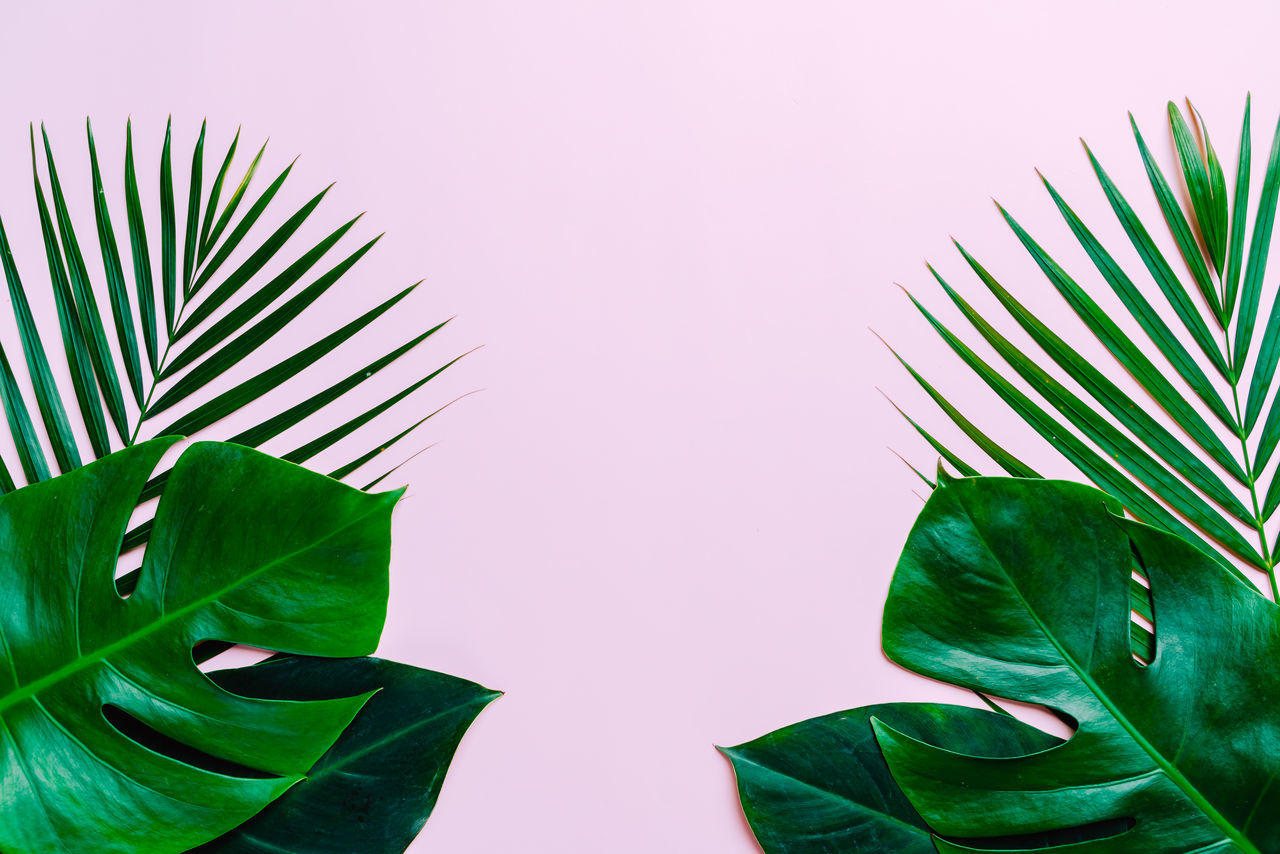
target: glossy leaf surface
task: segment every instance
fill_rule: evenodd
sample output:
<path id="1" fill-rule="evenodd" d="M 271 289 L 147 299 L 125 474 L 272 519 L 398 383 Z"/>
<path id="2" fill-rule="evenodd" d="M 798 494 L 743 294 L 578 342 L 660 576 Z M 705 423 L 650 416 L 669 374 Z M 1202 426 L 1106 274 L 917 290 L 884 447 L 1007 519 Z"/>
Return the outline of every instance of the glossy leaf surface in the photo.
<path id="1" fill-rule="evenodd" d="M 341 698 L 304 703 L 247 698 L 219 688 L 195 668 L 191 650 L 201 640 L 231 641 L 307 655 L 344 657 L 367 654 L 377 645 L 386 611 L 390 513 L 399 493 L 371 495 L 239 446 L 198 442 L 179 457 L 165 486 L 135 590 L 125 599 L 117 593 L 114 573 L 127 522 L 154 467 L 173 440 L 157 440 L 129 448 L 65 475 L 0 497 L 0 659 L 0 781 L 0 850 L 7 852 L 182 852 L 238 825 L 297 782 L 331 746 L 368 697 L 358 688 Z M 139 725 L 198 752 L 204 761 L 192 764 L 152 750 L 124 733 Z"/>
<path id="2" fill-rule="evenodd" d="M 893 780 L 874 735 L 873 721 L 878 721 L 922 741 L 955 751 L 980 753 L 990 756 L 1016 756 L 1048 749 L 1060 741 L 1007 715 L 952 705 L 895 703 L 864 707 L 800 722 L 737 747 L 721 749 L 733 764 L 743 810 L 760 845 L 767 854 L 851 854 L 855 852 L 894 852 L 898 854 L 936 854 L 932 831 Z"/>
<path id="3" fill-rule="evenodd" d="M 356 851 L 372 854 L 402 854 L 429 818 L 455 750 L 473 719 L 499 693 L 455 677 L 375 658 L 335 659 L 284 656 L 256 666 L 214 673 L 216 683 L 240 695 L 292 700 L 330 699 L 336 691 L 376 692 L 332 748 L 307 773 L 307 778 L 243 826 L 197 850 L 202 854 L 272 854 L 284 850 L 314 854 L 346 854 Z"/>
<path id="4" fill-rule="evenodd" d="M 980 840 L 1116 820 L 1133 822 L 1125 832 L 1055 850 L 1066 852 L 1268 852 L 1280 849 L 1280 791 L 1270 783 L 1280 762 L 1275 697 L 1280 696 L 1280 609 L 1185 540 L 1119 516 L 1119 504 L 1096 489 L 1073 483 L 1011 479 L 975 478 L 945 481 L 932 494 L 906 542 L 885 607 L 884 646 L 889 658 L 921 674 L 988 694 L 1045 706 L 1078 723 L 1074 735 L 1058 747 L 999 760 L 978 752 L 940 750 L 885 722 L 874 725 L 885 757 L 899 786 L 938 835 L 940 852 L 1004 849 Z M 1133 658 L 1130 643 L 1130 585 L 1135 555 L 1149 584 L 1155 628 L 1154 659 L 1145 667 Z"/>

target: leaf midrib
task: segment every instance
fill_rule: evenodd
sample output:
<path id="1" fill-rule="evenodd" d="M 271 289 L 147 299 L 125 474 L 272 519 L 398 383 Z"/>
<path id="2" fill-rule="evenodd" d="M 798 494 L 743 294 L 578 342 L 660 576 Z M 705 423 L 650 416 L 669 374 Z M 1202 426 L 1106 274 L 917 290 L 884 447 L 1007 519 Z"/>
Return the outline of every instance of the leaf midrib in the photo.
<path id="1" fill-rule="evenodd" d="M 1108 695 L 1061 645 L 1041 619 L 1037 611 L 1026 598 L 1011 574 L 1006 571 L 982 532 L 965 506 L 965 512 L 971 523 L 971 527 L 1008 581 L 1010 586 L 1047 639 L 1059 653 L 1070 668 L 1095 697 L 1130 736 L 1182 792 L 1233 842 L 1250 854 L 1263 854 L 1243 833 L 1227 820 L 1197 788 L 1123 715 Z"/>
<path id="2" fill-rule="evenodd" d="M 278 565 L 314 548 L 334 536 L 365 520 L 380 510 L 380 506 L 356 516 L 337 528 L 287 554 L 278 557 L 258 567 L 229 584 L 162 616 L 144 627 L 90 653 L 83 654 L 54 671 L 34 681 L 18 687 L 0 699 L 0 717 L 8 709 L 37 695 L 44 690 L 80 672 L 141 641 L 165 627 L 197 610 L 205 607 Z"/>
<path id="3" fill-rule="evenodd" d="M 419 719 L 376 740 L 344 755 L 338 760 L 326 765 L 315 773 L 308 773 L 307 780 L 312 781 L 322 778 L 328 774 L 339 771 L 348 764 L 405 737 L 411 733 L 443 718 L 455 715 L 472 706 L 483 707 L 500 695 L 495 692 L 482 695 L 437 712 L 425 718 Z"/>

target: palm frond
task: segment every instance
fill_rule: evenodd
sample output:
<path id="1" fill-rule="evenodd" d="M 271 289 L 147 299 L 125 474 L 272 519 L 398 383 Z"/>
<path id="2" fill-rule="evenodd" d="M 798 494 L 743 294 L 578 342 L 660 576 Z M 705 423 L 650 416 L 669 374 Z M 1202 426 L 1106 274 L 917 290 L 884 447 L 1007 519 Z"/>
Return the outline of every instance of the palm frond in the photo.
<path id="1" fill-rule="evenodd" d="M 297 232 L 314 218 L 329 188 L 324 188 L 261 237 L 256 226 L 267 220 L 292 164 L 241 211 L 266 146 L 259 149 L 228 198 L 222 195 L 241 138 L 238 129 L 206 190 L 204 161 L 208 127 L 201 125 L 185 180 L 176 175 L 172 121 L 167 124 L 159 165 L 159 211 L 144 210 L 130 122 L 125 129 L 123 214 L 112 215 L 93 128 L 86 122 L 94 222 L 104 276 L 97 282 L 90 273 L 49 139 L 42 126 L 45 186 L 32 127 L 31 143 L 36 209 L 72 395 L 60 388 L 26 289 L 0 221 L 0 256 L 30 389 L 26 393 L 6 353 L 0 347 L 0 400 L 23 478 L 13 478 L 0 447 L 0 492 L 47 479 L 125 446 L 159 435 L 201 435 L 258 447 L 299 424 L 318 422 L 290 457 L 304 463 L 389 412 L 404 410 L 397 440 L 431 416 L 404 402 L 457 359 L 402 386 L 397 394 L 343 413 L 340 427 L 321 429 L 316 415 L 412 350 L 445 324 L 430 327 L 371 363 L 335 368 L 343 379 L 289 407 L 255 406 L 255 421 L 229 437 L 217 433 L 218 422 L 311 370 L 312 365 L 398 306 L 417 285 L 408 286 L 311 343 L 289 347 L 285 358 L 217 394 L 212 385 L 270 341 L 281 341 L 321 296 L 354 279 L 353 269 L 381 235 L 343 252 L 341 260 L 308 282 L 312 270 L 349 235 L 361 217 L 349 218 L 317 243 L 295 250 Z M 391 443 L 383 442 L 338 471 L 345 478 L 379 457 Z M 129 257 L 126 262 L 114 222 L 127 223 Z M 166 479 L 162 471 L 149 484 L 143 499 L 157 496 Z M 148 238 L 148 219 L 160 229 L 158 252 Z M 129 533 L 129 544 L 145 541 L 146 523 Z M 180 220 L 176 187 L 185 186 L 185 217 Z M 180 404 L 189 411 L 174 418 L 157 418 Z M 269 264 L 283 271 L 264 276 Z"/>
<path id="2" fill-rule="evenodd" d="M 1280 505 L 1280 480 L 1274 462 L 1280 439 L 1280 410 L 1273 389 L 1280 349 L 1280 300 L 1264 308 L 1263 287 L 1280 188 L 1280 124 L 1276 132 L 1248 236 L 1251 160 L 1250 99 L 1246 99 L 1232 191 L 1201 114 L 1188 102 L 1186 115 L 1171 101 L 1167 111 L 1172 152 L 1186 195 L 1183 205 L 1131 114 L 1131 131 L 1166 234 L 1181 255 L 1180 273 L 1159 249 L 1152 233 L 1087 145 L 1084 153 L 1103 194 L 1142 266 L 1126 271 L 1047 178 L 1042 181 L 1065 225 L 1093 264 L 1091 269 L 1071 274 L 1006 210 L 999 211 L 1016 238 L 1078 318 L 1115 360 L 1113 367 L 1087 358 L 1021 303 L 957 242 L 963 260 L 1023 332 L 1083 391 L 1077 394 L 1041 367 L 1041 360 L 1019 349 L 932 268 L 933 276 L 972 329 L 1046 404 L 1041 407 L 977 354 L 920 302 L 911 297 L 931 327 L 1006 404 L 1092 482 L 1116 497 L 1137 518 L 1189 538 L 1238 573 L 1240 563 L 1265 573 L 1277 598 L 1275 531 L 1266 524 Z M 999 466 L 1009 472 L 1008 454 L 908 365 L 908 370 L 951 420 Z M 1131 337 L 1088 290 L 1094 274 L 1115 296 L 1146 339 Z M 1176 322 L 1171 325 L 1143 291 L 1159 294 Z M 1121 386 L 1134 380 L 1151 401 L 1135 401 Z M 941 443 L 917 426 L 936 451 Z M 1201 416 L 1197 402 L 1213 416 Z"/>

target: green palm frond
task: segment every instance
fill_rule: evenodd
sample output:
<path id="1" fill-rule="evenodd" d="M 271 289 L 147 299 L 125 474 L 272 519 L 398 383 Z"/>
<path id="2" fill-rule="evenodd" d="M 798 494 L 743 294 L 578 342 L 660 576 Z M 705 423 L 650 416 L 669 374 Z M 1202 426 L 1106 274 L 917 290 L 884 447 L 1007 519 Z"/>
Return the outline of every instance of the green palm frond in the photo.
<path id="1" fill-rule="evenodd" d="M 1169 131 L 1180 174 L 1170 181 L 1131 115 L 1131 131 L 1163 224 L 1145 223 L 1087 145 L 1087 159 L 1118 225 L 1142 264 L 1126 271 L 1047 178 L 1041 180 L 1063 221 L 1092 264 L 1070 273 L 1006 209 L 998 208 L 1015 237 L 1077 317 L 1115 360 L 1111 366 L 1087 357 L 1018 300 L 974 256 L 956 244 L 969 269 L 1042 353 L 1023 352 L 931 267 L 932 274 L 973 331 L 1040 399 L 1025 393 L 913 296 L 912 301 L 943 340 L 1004 402 L 1094 484 L 1117 497 L 1136 518 L 1188 538 L 1240 575 L 1240 565 L 1264 572 L 1277 599 L 1277 527 L 1268 524 L 1280 501 L 1276 453 L 1280 440 L 1280 408 L 1273 390 L 1280 353 L 1280 299 L 1263 291 L 1280 187 L 1280 124 L 1273 139 L 1254 214 L 1250 215 L 1251 148 L 1250 101 L 1246 99 L 1233 187 L 1229 189 L 1225 172 L 1199 113 L 1188 103 L 1186 116 L 1171 102 L 1168 106 Z M 909 365 L 911 374 L 954 423 L 1009 475 L 1028 476 L 1029 470 L 980 430 Z M 1090 292 L 1105 284 L 1146 338 L 1127 334 Z M 1152 235 L 1163 228 L 1179 257 L 1161 251 Z M 1135 382 L 1150 400 L 1135 400 L 1123 387 Z M 1044 370 L 1049 361 L 1068 377 L 1071 387 Z M 1180 203 L 1175 181 L 1180 178 L 1185 195 Z M 911 422 L 937 450 L 938 442 Z"/>
<path id="2" fill-rule="evenodd" d="M 380 236 L 343 251 L 337 248 L 361 217 L 350 218 L 315 244 L 296 248 L 298 231 L 310 221 L 330 188 L 322 189 L 299 208 L 277 216 L 272 204 L 292 170 L 291 163 L 255 198 L 251 191 L 266 145 L 258 150 L 230 195 L 223 198 L 240 140 L 238 131 L 207 190 L 204 185 L 206 128 L 201 126 L 185 188 L 175 173 L 171 123 L 167 125 L 159 168 L 159 210 L 144 209 L 130 123 L 125 127 L 122 200 L 109 200 L 104 189 L 98 147 L 86 121 L 95 230 L 74 227 L 48 135 L 30 133 L 36 207 L 60 334 L 44 334 L 29 299 L 36 275 L 21 276 L 0 219 L 0 257 L 22 354 L 13 360 L 0 345 L 0 396 L 18 467 L 0 451 L 0 493 L 69 471 L 116 450 L 161 435 L 203 435 L 256 448 L 296 426 L 320 420 L 312 419 L 445 326 L 441 323 L 389 348 L 377 359 L 337 369 L 341 378 L 288 408 L 254 407 L 255 422 L 231 436 L 217 435 L 217 422 L 310 370 L 312 365 L 400 304 L 416 285 L 410 285 L 384 301 L 352 313 L 349 322 L 314 341 L 289 347 L 291 354 L 227 389 L 223 376 L 291 327 L 326 291 L 343 282 Z M 311 438 L 286 457 L 302 464 L 401 402 L 457 359 L 419 376 L 376 405 L 344 413 L 343 425 L 332 429 L 309 428 Z M 401 431 L 330 474 L 346 479 L 426 420 L 419 411 L 402 418 Z M 61 341 L 71 388 L 56 378 L 53 340 Z M 95 278 L 86 257 L 100 252 L 103 275 Z M 159 494 L 163 473 L 151 482 L 143 499 Z M 130 533 L 131 545 L 145 540 L 146 527 Z M 24 366 L 31 391 L 25 393 L 18 374 Z"/>

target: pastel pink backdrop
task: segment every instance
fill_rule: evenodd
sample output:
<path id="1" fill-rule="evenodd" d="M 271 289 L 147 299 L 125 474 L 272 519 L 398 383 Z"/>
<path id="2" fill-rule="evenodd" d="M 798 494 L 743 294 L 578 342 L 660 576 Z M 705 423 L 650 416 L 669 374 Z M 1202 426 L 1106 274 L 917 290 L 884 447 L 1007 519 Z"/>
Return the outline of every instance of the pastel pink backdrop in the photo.
<path id="1" fill-rule="evenodd" d="M 318 220 L 329 227 L 364 209 L 361 235 L 388 234 L 356 272 L 365 301 L 425 277 L 409 308 L 349 352 L 366 352 L 457 315 L 397 376 L 419 373 L 479 344 L 485 345 L 412 399 L 423 413 L 471 390 L 482 389 L 430 421 L 403 453 L 436 442 L 396 476 L 411 487 L 396 516 L 392 607 L 381 654 L 506 690 L 467 735 L 416 852 L 753 852 L 726 762 L 714 751 L 806 717 L 881 700 L 964 697 L 896 670 L 878 652 L 879 613 L 897 552 L 921 502 L 918 483 L 887 447 L 928 468 L 934 458 L 874 388 L 878 385 L 948 438 L 954 436 L 868 329 L 872 326 L 1027 458 L 1052 473 L 1068 473 L 931 339 L 895 281 L 942 305 L 922 265 L 926 257 L 974 294 L 946 237 L 959 236 L 1023 297 L 1061 320 L 1066 315 L 989 205 L 995 194 L 1080 271 L 1082 262 L 1031 169 L 1038 165 L 1093 222 L 1108 217 L 1076 138 L 1083 135 L 1150 216 L 1124 112 L 1132 108 L 1168 163 L 1163 104 L 1189 94 L 1206 115 L 1223 156 L 1233 155 L 1245 91 L 1254 92 L 1255 150 L 1263 147 L 1280 106 L 1273 47 L 1278 15 L 1262 5 L 1117 4 L 761 2 L 482 2 L 422 3 L 27 4 L 6 11 L 0 158 L 0 210 L 31 280 L 43 281 L 25 152 L 27 121 L 45 119 L 83 221 L 89 216 L 82 120 L 92 116 L 117 206 L 123 123 L 132 114 L 149 194 L 165 116 L 173 113 L 177 151 L 187 153 L 205 116 L 216 152 L 242 123 L 247 144 L 269 136 L 268 170 L 302 153 L 288 198 L 296 201 L 336 179 Z M 350 316 L 353 303 L 338 296 L 323 303 L 329 325 Z"/>

